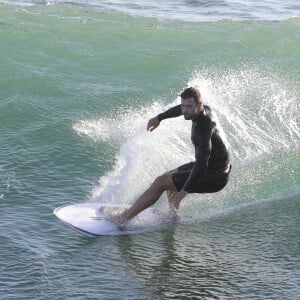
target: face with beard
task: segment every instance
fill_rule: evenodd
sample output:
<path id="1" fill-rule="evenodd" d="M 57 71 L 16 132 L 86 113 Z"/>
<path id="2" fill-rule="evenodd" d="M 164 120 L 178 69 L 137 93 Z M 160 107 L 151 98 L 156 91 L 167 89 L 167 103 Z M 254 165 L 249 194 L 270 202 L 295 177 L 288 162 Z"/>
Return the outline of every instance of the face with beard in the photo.
<path id="1" fill-rule="evenodd" d="M 194 98 L 192 97 L 184 99 L 182 97 L 181 100 L 181 107 L 183 115 L 186 120 L 194 120 L 199 114 L 199 113 L 202 109 L 202 104 L 200 101 L 197 105 Z"/>

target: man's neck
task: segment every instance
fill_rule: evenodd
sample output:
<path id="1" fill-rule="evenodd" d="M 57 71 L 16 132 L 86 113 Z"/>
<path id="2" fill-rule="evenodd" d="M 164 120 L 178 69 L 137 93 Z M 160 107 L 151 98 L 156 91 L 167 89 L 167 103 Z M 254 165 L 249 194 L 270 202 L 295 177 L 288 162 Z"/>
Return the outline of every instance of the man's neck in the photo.
<path id="1" fill-rule="evenodd" d="M 204 113 L 204 109 L 203 104 L 202 106 L 195 115 L 195 116 L 192 120 L 191 118 L 192 121 L 196 120 L 199 116 L 199 115 Z"/>

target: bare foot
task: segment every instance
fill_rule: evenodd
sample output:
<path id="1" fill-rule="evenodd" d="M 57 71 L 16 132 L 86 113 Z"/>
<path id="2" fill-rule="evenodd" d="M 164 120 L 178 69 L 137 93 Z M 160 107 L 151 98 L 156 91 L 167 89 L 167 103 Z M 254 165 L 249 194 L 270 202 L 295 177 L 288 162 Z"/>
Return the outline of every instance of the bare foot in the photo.
<path id="1" fill-rule="evenodd" d="M 121 215 L 113 215 L 105 217 L 105 221 L 106 220 L 115 224 L 116 226 L 117 224 L 118 229 L 122 231 L 125 229 L 128 222 L 128 220 Z"/>
<path id="2" fill-rule="evenodd" d="M 102 207 L 101 206 L 100 211 L 103 215 L 105 220 L 109 221 L 117 225 L 119 229 L 120 230 L 124 230 L 128 221 L 122 214 L 122 212 L 125 210 L 123 209 L 111 207 Z"/>

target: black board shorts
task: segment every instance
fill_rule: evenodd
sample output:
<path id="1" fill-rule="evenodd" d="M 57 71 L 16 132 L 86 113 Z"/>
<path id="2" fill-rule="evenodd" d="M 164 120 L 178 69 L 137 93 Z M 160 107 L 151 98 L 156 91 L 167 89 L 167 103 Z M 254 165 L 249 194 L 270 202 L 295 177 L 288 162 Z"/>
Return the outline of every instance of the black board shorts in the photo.
<path id="1" fill-rule="evenodd" d="M 192 186 L 188 193 L 214 193 L 219 191 L 223 189 L 227 185 L 231 168 L 230 164 L 230 170 L 226 173 L 219 171 L 208 169 L 204 176 L 199 177 Z M 183 165 L 179 167 L 175 170 L 171 171 L 173 183 L 178 191 L 180 191 L 184 185 L 189 176 L 192 169 L 194 163 L 192 162 Z"/>

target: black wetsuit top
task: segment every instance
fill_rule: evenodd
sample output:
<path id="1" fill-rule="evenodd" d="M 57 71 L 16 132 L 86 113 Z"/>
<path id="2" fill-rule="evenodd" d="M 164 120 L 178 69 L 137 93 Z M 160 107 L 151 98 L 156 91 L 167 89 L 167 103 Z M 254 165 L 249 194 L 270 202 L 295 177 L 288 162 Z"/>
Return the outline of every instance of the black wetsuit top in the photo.
<path id="1" fill-rule="evenodd" d="M 206 172 L 214 171 L 223 172 L 229 166 L 229 153 L 226 145 L 220 135 L 219 129 L 209 106 L 204 105 L 203 110 L 196 119 L 192 120 L 192 129 L 191 138 L 195 148 L 195 162 L 188 178 L 183 187 L 183 190 L 188 191 L 196 179 L 200 176 L 205 176 Z M 164 119 L 176 117 L 183 115 L 181 105 L 178 105 L 169 109 L 163 113 L 162 113 L 157 116 L 160 121 Z"/>

